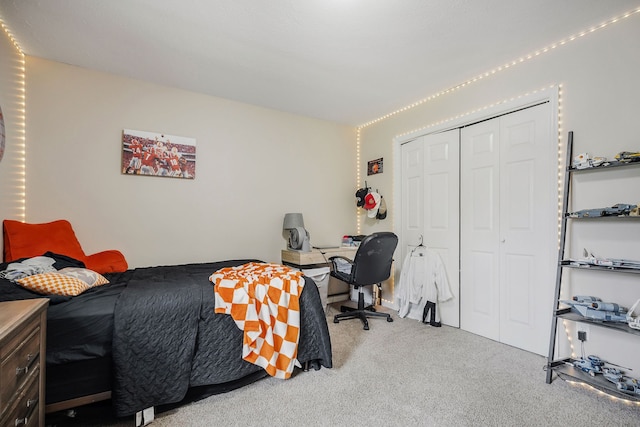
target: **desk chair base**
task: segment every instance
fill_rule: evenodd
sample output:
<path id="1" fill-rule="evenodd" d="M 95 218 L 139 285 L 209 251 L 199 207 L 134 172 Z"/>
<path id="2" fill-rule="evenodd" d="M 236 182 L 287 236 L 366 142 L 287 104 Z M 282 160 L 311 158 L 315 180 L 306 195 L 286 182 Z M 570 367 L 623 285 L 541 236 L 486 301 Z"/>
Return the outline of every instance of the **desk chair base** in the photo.
<path id="1" fill-rule="evenodd" d="M 364 302 L 364 295 L 360 287 L 358 295 L 358 307 L 356 308 L 345 306 L 341 306 L 340 311 L 342 312 L 334 316 L 334 323 L 339 323 L 340 320 L 354 319 L 358 318 L 362 321 L 364 330 L 369 330 L 368 317 L 381 317 L 386 318 L 387 322 L 394 322 L 390 314 L 376 312 L 374 306 L 372 305 L 365 307 Z"/>

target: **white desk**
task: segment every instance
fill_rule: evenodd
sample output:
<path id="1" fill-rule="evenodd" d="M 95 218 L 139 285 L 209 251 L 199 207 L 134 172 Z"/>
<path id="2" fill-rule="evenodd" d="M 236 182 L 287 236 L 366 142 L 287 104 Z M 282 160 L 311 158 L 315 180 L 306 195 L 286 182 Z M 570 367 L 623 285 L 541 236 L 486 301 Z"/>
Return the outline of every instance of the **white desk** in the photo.
<path id="1" fill-rule="evenodd" d="M 302 269 L 308 269 L 322 267 L 332 267 L 329 258 L 333 256 L 343 256 L 352 260 L 357 250 L 357 247 L 337 247 L 339 248 L 317 249 L 313 249 L 309 252 L 305 252 L 290 250 L 281 250 L 282 264 Z M 340 301 L 348 300 L 350 291 L 349 285 L 330 276 L 329 283 L 327 289 L 327 302 L 330 303 Z"/>

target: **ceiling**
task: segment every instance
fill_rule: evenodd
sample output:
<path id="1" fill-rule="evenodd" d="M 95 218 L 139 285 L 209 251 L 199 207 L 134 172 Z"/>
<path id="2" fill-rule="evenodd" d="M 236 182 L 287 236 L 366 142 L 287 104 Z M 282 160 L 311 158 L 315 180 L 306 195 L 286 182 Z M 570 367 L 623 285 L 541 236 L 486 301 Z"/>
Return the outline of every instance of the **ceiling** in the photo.
<path id="1" fill-rule="evenodd" d="M 363 124 L 529 53 L 639 7 L 639 0 L 345 0 L 0 0 L 0 17 L 25 54 L 292 113 L 352 125 Z"/>

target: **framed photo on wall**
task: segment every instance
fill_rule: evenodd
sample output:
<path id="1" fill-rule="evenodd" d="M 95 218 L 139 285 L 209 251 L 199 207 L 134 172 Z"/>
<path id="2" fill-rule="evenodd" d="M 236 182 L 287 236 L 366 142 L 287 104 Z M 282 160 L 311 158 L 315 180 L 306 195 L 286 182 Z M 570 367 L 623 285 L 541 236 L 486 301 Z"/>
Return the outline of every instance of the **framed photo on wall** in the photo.
<path id="1" fill-rule="evenodd" d="M 378 174 L 383 172 L 383 158 L 373 160 L 369 161 L 368 160 L 367 175 L 371 175 Z"/>
<path id="2" fill-rule="evenodd" d="M 196 167 L 196 140 L 192 138 L 152 132 L 124 129 L 122 140 L 122 173 L 129 175 L 141 175 L 188 179 L 194 179 Z"/>

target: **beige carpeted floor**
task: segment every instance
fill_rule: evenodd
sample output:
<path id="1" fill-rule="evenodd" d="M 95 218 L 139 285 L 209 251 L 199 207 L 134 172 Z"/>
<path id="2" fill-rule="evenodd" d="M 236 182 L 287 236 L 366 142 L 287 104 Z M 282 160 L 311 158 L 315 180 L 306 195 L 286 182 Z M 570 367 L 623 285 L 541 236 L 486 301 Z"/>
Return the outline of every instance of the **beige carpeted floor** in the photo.
<path id="1" fill-rule="evenodd" d="M 435 328 L 410 319 L 401 319 L 393 312 L 394 322 L 389 323 L 382 319 L 370 319 L 370 331 L 364 331 L 359 320 L 348 320 L 334 325 L 332 315 L 338 311 L 332 306 L 328 311 L 328 323 L 332 340 L 334 368 L 301 373 L 286 381 L 268 378 L 229 393 L 214 396 L 157 414 L 152 426 L 324 426 L 347 425 L 394 426 L 640 426 L 640 405 L 615 401 L 592 390 L 556 379 L 550 385 L 545 383 L 545 358 L 450 327 Z M 120 426 L 133 425 L 133 420 L 114 420 L 108 416 L 108 410 L 87 410 L 86 414 L 80 410 L 75 420 L 57 416 L 48 416 L 47 425 Z"/>

